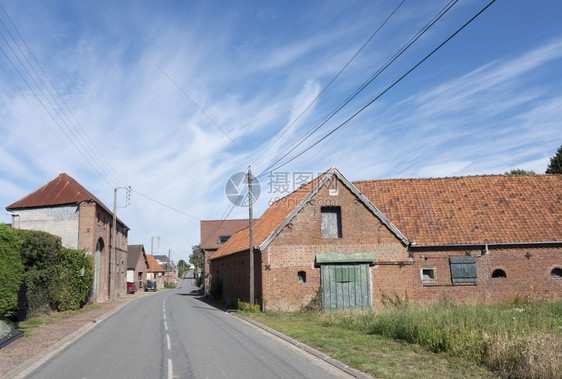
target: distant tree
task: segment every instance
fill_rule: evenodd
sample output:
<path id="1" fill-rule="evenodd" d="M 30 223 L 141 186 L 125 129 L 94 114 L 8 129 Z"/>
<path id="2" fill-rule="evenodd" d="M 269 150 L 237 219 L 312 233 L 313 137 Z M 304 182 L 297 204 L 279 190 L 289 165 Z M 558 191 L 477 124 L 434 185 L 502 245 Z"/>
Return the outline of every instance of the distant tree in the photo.
<path id="1" fill-rule="evenodd" d="M 190 269 L 190 265 L 187 263 L 182 259 L 180 260 L 179 261 L 177 266 L 178 270 L 178 274 L 179 278 L 183 278 L 186 272 Z"/>
<path id="2" fill-rule="evenodd" d="M 202 268 L 204 263 L 204 254 L 203 249 L 201 249 L 200 245 L 196 245 L 192 247 L 192 254 L 189 259 L 190 263 L 194 266 L 195 270 Z"/>
<path id="3" fill-rule="evenodd" d="M 562 174 L 562 144 L 561 146 L 557 151 L 556 155 L 554 155 L 551 159 L 546 171 L 547 174 Z"/>
<path id="4" fill-rule="evenodd" d="M 532 175 L 537 174 L 532 170 L 517 169 L 513 169 L 505 172 L 504 175 L 511 176 L 517 176 Z"/>

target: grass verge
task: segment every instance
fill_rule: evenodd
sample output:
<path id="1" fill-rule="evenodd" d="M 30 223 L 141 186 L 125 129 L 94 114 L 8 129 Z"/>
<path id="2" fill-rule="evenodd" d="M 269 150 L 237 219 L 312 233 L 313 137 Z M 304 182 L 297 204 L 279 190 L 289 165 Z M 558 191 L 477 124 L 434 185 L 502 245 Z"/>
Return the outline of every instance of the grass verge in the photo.
<path id="1" fill-rule="evenodd" d="M 350 366 L 377 377 L 413 377 L 424 375 L 435 377 L 480 377 L 499 376 L 529 378 L 560 378 L 562 374 L 562 302 L 531 304 L 524 308 L 503 305 L 493 306 L 478 305 L 474 306 L 450 304 L 427 307 L 406 307 L 401 309 L 389 308 L 377 311 L 367 310 L 342 311 L 329 313 L 301 312 L 289 313 L 247 313 L 243 314 L 328 354 Z"/>
<path id="2" fill-rule="evenodd" d="M 24 332 L 24 336 L 30 336 L 33 329 L 38 327 L 42 325 L 49 324 L 68 317 L 91 310 L 96 309 L 101 307 L 97 304 L 87 304 L 82 308 L 77 310 L 73 310 L 61 312 L 44 313 L 33 317 L 27 320 L 23 321 L 18 324 L 18 329 Z"/>

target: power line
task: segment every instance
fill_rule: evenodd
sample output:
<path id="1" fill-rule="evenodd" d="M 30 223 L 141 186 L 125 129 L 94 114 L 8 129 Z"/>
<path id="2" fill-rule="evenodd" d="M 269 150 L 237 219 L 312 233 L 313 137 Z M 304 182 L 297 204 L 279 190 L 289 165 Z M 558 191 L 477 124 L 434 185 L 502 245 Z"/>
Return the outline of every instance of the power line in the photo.
<path id="1" fill-rule="evenodd" d="M 334 82 L 352 62 L 364 49 L 369 43 L 387 23 L 403 4 L 407 0 L 402 0 L 379 26 L 340 70 L 320 92 L 306 107 L 282 132 L 255 160 L 259 160 L 274 144 L 278 142 L 281 137 L 297 122 Z"/>
<path id="2" fill-rule="evenodd" d="M 295 144 L 279 155 L 277 159 L 261 172 L 258 177 L 262 176 L 273 167 L 297 148 L 321 128 L 347 105 L 377 78 L 393 63 L 403 54 L 440 19 L 459 1 L 457 0 L 451 0 L 447 5 L 438 12 L 436 16 L 425 25 L 404 45 L 382 66 L 366 81 L 359 87 L 341 104 L 327 116 L 314 128 L 310 131 Z"/>
<path id="3" fill-rule="evenodd" d="M 317 145 L 332 134 L 347 125 L 350 121 L 385 94 L 417 68 L 454 37 L 479 16 L 497 0 L 492 0 L 476 14 L 434 49 L 415 65 L 383 91 L 376 96 L 347 119 L 327 134 L 301 152 L 295 155 L 283 163 L 270 170 L 273 171 L 279 169 L 302 155 Z M 258 177 L 262 176 L 266 173 L 259 175 Z"/>
<path id="4" fill-rule="evenodd" d="M 173 207 L 163 203 L 147 195 L 143 194 L 136 190 L 132 188 L 131 187 L 131 191 L 136 193 L 141 196 L 173 211 L 188 217 L 196 220 L 201 221 L 201 219 L 197 217 L 184 212 L 177 209 Z"/>
<path id="5" fill-rule="evenodd" d="M 161 66 L 157 64 L 154 60 L 150 59 L 153 64 L 163 73 L 174 86 L 179 89 L 181 93 L 193 103 L 207 118 L 217 128 L 230 140 L 232 144 L 236 146 L 251 162 L 254 162 L 247 152 L 234 141 L 230 136 L 210 115 L 175 81 Z"/>
<path id="6" fill-rule="evenodd" d="M 16 66 L 3 49 L 4 54 L 30 89 L 64 134 L 79 152 L 102 178 L 100 170 L 103 171 L 119 183 L 118 175 L 105 171 L 105 167 L 112 168 L 105 162 L 100 163 L 103 159 L 97 154 L 95 145 L 91 143 L 87 134 L 77 120 L 49 77 L 44 70 L 31 49 L 25 40 L 7 12 L 1 3 L 0 7 L 14 29 L 39 68 L 45 78 L 51 85 L 57 96 L 52 93 L 50 89 L 29 59 L 4 21 L 0 17 L 0 21 L 9 35 L 13 43 L 18 49 L 33 72 L 40 83 L 37 82 L 32 74 L 24 63 L 19 57 L 3 34 L 0 33 L 6 44 L 35 85 L 49 105 L 70 133 L 74 139 L 80 146 L 79 148 L 69 134 L 64 131 L 61 124 L 56 120 L 53 114 L 46 109 L 46 105 L 40 100 L 38 95 Z M 82 130 L 82 136 L 63 108 L 58 99 L 63 103 L 68 111 Z M 97 164 L 97 168 L 93 167 L 93 163 Z M 53 102 L 58 106 L 56 108 Z M 44 88 L 49 96 L 45 93 Z"/>

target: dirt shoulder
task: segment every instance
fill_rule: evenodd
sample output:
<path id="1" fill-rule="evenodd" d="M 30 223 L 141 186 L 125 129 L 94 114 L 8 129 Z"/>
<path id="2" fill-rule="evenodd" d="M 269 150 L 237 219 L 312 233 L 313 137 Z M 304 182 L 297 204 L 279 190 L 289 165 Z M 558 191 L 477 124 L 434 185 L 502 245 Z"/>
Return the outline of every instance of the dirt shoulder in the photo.
<path id="1" fill-rule="evenodd" d="M 93 325 L 132 301 L 146 296 L 150 296 L 152 293 L 137 292 L 131 295 L 127 295 L 114 300 L 98 303 L 99 307 L 93 308 L 86 311 L 75 314 L 50 323 L 41 325 L 35 328 L 28 330 L 28 336 L 24 336 L 0 350 L 0 376 L 4 376 L 20 366 L 25 364 L 29 364 L 42 356 L 57 345 L 62 343 L 74 333 L 88 325 Z"/>

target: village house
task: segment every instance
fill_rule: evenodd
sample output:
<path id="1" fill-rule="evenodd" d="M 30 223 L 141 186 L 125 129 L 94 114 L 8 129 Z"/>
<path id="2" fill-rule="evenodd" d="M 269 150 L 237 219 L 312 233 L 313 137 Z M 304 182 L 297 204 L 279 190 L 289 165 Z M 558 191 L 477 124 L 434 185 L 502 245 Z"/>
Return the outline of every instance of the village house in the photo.
<path id="1" fill-rule="evenodd" d="M 129 229 L 121 220 L 117 219 L 115 246 L 115 256 L 111 256 L 112 238 L 112 226 L 113 214 L 103 203 L 71 177 L 63 173 L 56 178 L 5 208 L 12 216 L 12 227 L 16 229 L 23 229 L 44 231 L 61 237 L 63 247 L 86 251 L 93 256 L 95 264 L 92 302 L 98 302 L 126 294 L 126 281 L 128 234 Z"/>
<path id="2" fill-rule="evenodd" d="M 210 286 L 209 277 L 209 265 L 210 259 L 217 250 L 236 232 L 245 227 L 248 227 L 248 219 L 232 219 L 228 220 L 200 220 L 200 247 L 203 251 L 204 259 L 204 264 L 202 268 L 202 274 L 204 277 L 204 290 L 207 294 Z"/>
<path id="3" fill-rule="evenodd" d="M 152 254 L 146 256 L 147 258 L 148 266 L 147 277 L 146 275 L 147 280 L 155 281 L 157 288 L 164 288 L 165 271 L 159 264 Z"/>
<path id="4" fill-rule="evenodd" d="M 165 255 L 153 255 L 159 265 L 161 266 L 165 273 L 164 276 L 164 281 L 168 283 L 172 283 L 177 284 L 177 268 L 173 261 L 169 257 Z"/>
<path id="5" fill-rule="evenodd" d="M 478 302 L 504 302 L 516 299 L 556 299 L 562 297 L 562 175 L 505 176 L 501 175 L 422 179 L 402 179 L 349 182 L 337 169 L 333 168 L 314 180 L 272 204 L 254 225 L 254 299 L 265 309 L 293 311 L 318 301 L 327 310 L 351 307 L 377 307 L 386 299 L 400 297 L 414 303 L 428 304 L 445 300 L 473 303 Z M 222 296 L 226 301 L 249 300 L 249 233 L 246 227 L 233 235 L 211 258 L 210 271 L 214 282 L 222 284 Z"/>
<path id="6" fill-rule="evenodd" d="M 145 250 L 144 245 L 140 244 L 141 245 L 128 245 L 127 275 L 127 282 L 131 282 L 135 283 L 138 289 L 142 288 L 143 283 L 145 283 L 147 279 L 148 266 L 148 262 Z"/>

